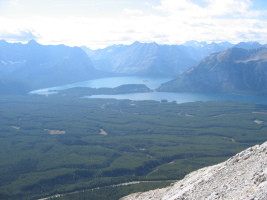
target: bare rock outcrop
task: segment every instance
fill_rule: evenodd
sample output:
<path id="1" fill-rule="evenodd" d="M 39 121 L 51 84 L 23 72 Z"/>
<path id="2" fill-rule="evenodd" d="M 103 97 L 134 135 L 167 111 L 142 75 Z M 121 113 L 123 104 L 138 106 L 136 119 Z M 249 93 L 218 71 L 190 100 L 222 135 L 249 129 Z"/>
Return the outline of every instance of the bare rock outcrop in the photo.
<path id="1" fill-rule="evenodd" d="M 122 200 L 182 200 L 213 200 L 217 199 L 222 200 L 233 200 L 237 199 L 248 200 L 267 200 L 267 141 L 264 144 L 251 147 L 234 156 L 222 163 L 212 166 L 203 168 L 189 174 L 182 180 L 166 188 L 153 190 L 143 193 L 138 193 L 132 194 L 121 199 Z"/>

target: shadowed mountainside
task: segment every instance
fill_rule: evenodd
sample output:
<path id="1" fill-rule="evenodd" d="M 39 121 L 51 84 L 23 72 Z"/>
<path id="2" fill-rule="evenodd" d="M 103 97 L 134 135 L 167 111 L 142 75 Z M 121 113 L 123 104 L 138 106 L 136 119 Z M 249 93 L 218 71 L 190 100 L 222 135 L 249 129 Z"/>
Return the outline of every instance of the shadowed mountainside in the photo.
<path id="1" fill-rule="evenodd" d="M 77 47 L 70 47 L 63 45 L 42 45 L 32 40 L 26 44 L 16 43 L 8 43 L 2 39 L 0 42 L 0 72 L 1 86 L 9 86 L 4 88 L 6 91 L 9 88 L 14 88 L 20 85 L 25 85 L 24 90 L 28 90 L 70 83 L 80 81 L 87 80 L 96 76 L 97 72 L 93 66 L 89 58 L 83 50 Z M 0 90 L 5 93 L 4 90 Z"/>
<path id="2" fill-rule="evenodd" d="M 232 48 L 225 51 L 213 54 L 205 58 L 194 67 L 188 70 L 172 81 L 162 84 L 158 89 L 158 91 L 178 92 L 200 92 L 223 93 L 253 94 L 260 94 L 267 95 L 267 49 L 262 47 L 262 48 L 248 50 L 239 48 Z"/>

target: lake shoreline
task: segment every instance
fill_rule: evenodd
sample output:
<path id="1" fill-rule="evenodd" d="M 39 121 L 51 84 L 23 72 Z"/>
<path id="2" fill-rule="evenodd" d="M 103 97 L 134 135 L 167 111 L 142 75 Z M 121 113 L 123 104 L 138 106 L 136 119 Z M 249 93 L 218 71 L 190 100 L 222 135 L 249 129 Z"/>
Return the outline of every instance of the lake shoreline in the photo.
<path id="1" fill-rule="evenodd" d="M 205 93 L 183 92 L 157 92 L 155 89 L 159 87 L 163 83 L 170 80 L 170 78 L 162 78 L 135 76 L 123 76 L 119 77 L 112 77 L 106 78 L 96 79 L 55 87 L 41 89 L 29 92 L 29 94 L 45 95 L 49 95 L 56 94 L 63 91 L 67 89 L 76 88 L 92 88 L 96 89 L 103 88 L 114 88 L 122 85 L 133 84 L 141 84 L 145 85 L 150 88 L 151 92 L 134 93 L 110 94 L 101 94 L 91 95 L 81 94 L 80 97 L 85 98 L 105 98 L 118 99 L 141 100 L 149 100 L 162 101 L 162 100 L 171 102 L 174 101 L 177 103 L 181 103 L 201 101 L 241 101 L 254 103 L 259 104 L 267 104 L 267 96 L 248 95 L 240 94 L 213 93 Z"/>

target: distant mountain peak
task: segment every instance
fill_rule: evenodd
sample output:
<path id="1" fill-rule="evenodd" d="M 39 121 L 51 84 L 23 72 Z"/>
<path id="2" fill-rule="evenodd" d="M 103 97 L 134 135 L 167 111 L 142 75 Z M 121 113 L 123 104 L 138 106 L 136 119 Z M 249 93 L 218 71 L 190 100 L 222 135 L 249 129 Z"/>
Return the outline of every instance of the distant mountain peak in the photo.
<path id="1" fill-rule="evenodd" d="M 180 45 L 158 44 L 155 42 L 148 42 L 148 43 L 136 41 L 129 45 L 113 45 L 103 49 L 91 50 L 83 48 L 91 59 L 96 69 L 106 72 L 110 72 L 127 75 L 137 75 L 160 76 L 164 76 L 175 77 L 196 64 L 201 59 L 213 53 L 222 51 L 228 48 L 232 44 L 225 45 L 221 45 L 214 43 L 212 45 L 205 42 L 191 41 L 186 43 L 189 45 Z"/>
<path id="2" fill-rule="evenodd" d="M 144 42 L 135 41 L 135 42 L 131 44 L 133 45 L 137 45 L 144 44 L 149 45 L 147 44 L 159 45 L 155 42 Z"/>
<path id="3" fill-rule="evenodd" d="M 30 40 L 28 42 L 29 45 L 38 45 L 36 44 L 41 45 L 34 40 L 34 39 Z"/>
<path id="4" fill-rule="evenodd" d="M 0 39 L 0 43 L 7 43 L 6 40 L 2 39 L 1 41 Z"/>
<path id="5" fill-rule="evenodd" d="M 264 46 L 262 45 L 258 42 L 254 41 L 250 41 L 248 42 L 241 42 L 235 45 L 235 47 L 246 49 L 254 49 L 259 48 Z"/>
<path id="6" fill-rule="evenodd" d="M 208 44 L 204 41 L 200 41 L 200 42 L 196 40 L 191 40 L 186 42 L 182 45 L 186 46 L 201 47 L 205 46 Z"/>
<path id="7" fill-rule="evenodd" d="M 136 41 L 132 43 L 132 45 L 137 44 L 141 44 L 141 42 L 137 41 Z"/>

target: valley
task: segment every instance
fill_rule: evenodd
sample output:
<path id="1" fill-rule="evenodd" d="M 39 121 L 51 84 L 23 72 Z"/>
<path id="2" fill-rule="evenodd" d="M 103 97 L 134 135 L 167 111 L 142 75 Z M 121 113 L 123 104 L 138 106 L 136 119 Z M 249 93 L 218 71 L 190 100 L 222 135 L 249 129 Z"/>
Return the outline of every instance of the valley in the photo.
<path id="1" fill-rule="evenodd" d="M 265 123 L 255 123 L 254 120 L 267 121 L 267 109 L 266 105 L 227 101 L 183 103 L 151 101 L 142 101 L 107 99 L 91 99 L 63 96 L 59 95 L 41 96 L 37 95 L 23 96 L 3 96 L 0 100 L 1 123 L 0 127 L 1 131 L 0 175 L 1 179 L 0 192 L 0 199 L 37 199 L 53 195 L 85 190 L 88 191 L 69 196 L 73 199 L 82 199 L 89 196 L 104 199 L 115 199 L 136 191 L 141 191 L 160 187 L 164 187 L 170 183 L 163 180 L 177 180 L 183 178 L 186 174 L 199 168 L 217 163 L 225 160 L 236 153 L 252 145 L 263 142 L 267 139 Z M 144 181 L 140 184 L 118 187 L 104 187 L 134 181 Z M 90 190 L 99 186 L 100 190 Z M 159 181 L 164 181 L 152 183 L 147 181 Z M 68 195 L 60 198 L 67 199 Z M 105 134 L 100 134 L 101 129 Z"/>
<path id="2" fill-rule="evenodd" d="M 0 67 L 0 111 L 1 115 L 0 134 L 1 158 L 0 171 L 0 199 L 15 200 L 51 198 L 49 199 L 90 199 L 115 200 L 131 193 L 164 187 L 197 169 L 224 161 L 233 155 L 249 147 L 267 140 L 266 71 L 266 46 L 258 43 L 240 43 L 235 45 L 228 43 L 197 43 L 193 41 L 183 45 L 159 45 L 155 43 L 144 43 L 136 42 L 130 45 L 117 45 L 97 50 L 59 45 L 42 45 L 33 40 L 23 44 L 0 41 L 1 58 Z"/>

